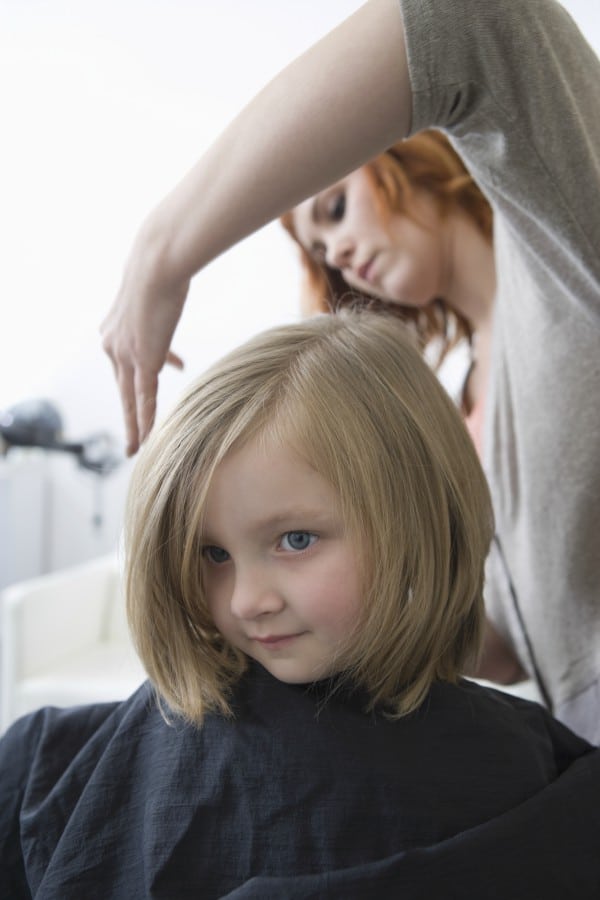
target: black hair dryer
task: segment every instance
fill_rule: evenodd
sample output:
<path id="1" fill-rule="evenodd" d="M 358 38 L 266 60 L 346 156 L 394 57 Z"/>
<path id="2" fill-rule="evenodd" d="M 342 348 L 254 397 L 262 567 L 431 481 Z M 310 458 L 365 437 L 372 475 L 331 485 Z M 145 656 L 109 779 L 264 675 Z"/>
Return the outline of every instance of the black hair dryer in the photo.
<path id="1" fill-rule="evenodd" d="M 19 403 L 0 414 L 0 436 L 6 453 L 13 447 L 35 447 L 50 451 L 65 452 L 75 456 L 80 466 L 99 475 L 109 475 L 123 460 L 115 453 L 113 439 L 106 433 L 98 433 L 76 443 L 63 440 L 63 423 L 59 412 L 50 401 L 43 399 L 31 399 Z"/>

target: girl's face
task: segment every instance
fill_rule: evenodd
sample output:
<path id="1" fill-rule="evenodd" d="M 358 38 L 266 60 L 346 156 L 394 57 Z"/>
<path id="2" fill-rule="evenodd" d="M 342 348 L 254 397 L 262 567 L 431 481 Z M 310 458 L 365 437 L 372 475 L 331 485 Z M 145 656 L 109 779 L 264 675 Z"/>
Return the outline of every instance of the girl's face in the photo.
<path id="1" fill-rule="evenodd" d="M 202 571 L 207 600 L 215 625 L 228 642 L 261 664 L 278 679 L 290 683 L 307 683 L 333 674 L 340 669 L 335 660 L 340 643 L 350 636 L 358 620 L 362 597 L 357 548 L 339 513 L 336 492 L 308 463 L 289 446 L 263 436 L 229 453 L 217 468 L 208 493 L 202 537 Z"/>
<path id="2" fill-rule="evenodd" d="M 369 172 L 363 167 L 331 187 L 296 207 L 292 214 L 295 231 L 301 244 L 316 261 L 338 269 L 349 286 L 386 300 L 409 306 L 422 308 L 445 295 L 447 261 L 440 218 L 431 201 L 425 193 L 416 194 L 411 212 L 414 218 L 392 211 L 384 221 L 381 214 L 375 187 Z"/>

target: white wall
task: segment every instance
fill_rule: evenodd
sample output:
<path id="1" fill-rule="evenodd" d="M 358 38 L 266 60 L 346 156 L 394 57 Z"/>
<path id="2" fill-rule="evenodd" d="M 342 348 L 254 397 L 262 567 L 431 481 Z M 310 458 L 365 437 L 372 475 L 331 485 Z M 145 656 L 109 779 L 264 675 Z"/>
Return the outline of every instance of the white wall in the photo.
<path id="1" fill-rule="evenodd" d="M 70 429 L 78 434 L 101 424 L 122 429 L 109 364 L 99 350 L 97 328 L 117 288 L 124 259 L 141 218 L 194 161 L 241 106 L 293 56 L 360 4 L 355 0 L 330 0 L 326 3 L 229 0 L 71 0 L 1 0 L 0 63 L 3 160 L 1 169 L 2 333 L 9 336 L 0 353 L 0 409 L 22 397 L 45 392 L 60 400 Z M 176 343 L 189 365 L 185 376 L 166 377 L 161 396 L 164 401 L 212 357 L 253 330 L 294 313 L 296 279 L 292 249 L 275 224 L 222 258 L 197 278 Z"/>
<path id="2" fill-rule="evenodd" d="M 46 396 L 55 402 L 64 416 L 66 436 L 75 439 L 97 430 L 109 430 L 122 443 L 121 414 L 109 364 L 100 349 L 97 328 L 118 287 L 122 265 L 141 218 L 196 159 L 238 109 L 289 60 L 360 5 L 358 0 L 61 0 L 0 0 L 0 107 L 2 118 L 2 164 L 0 168 L 0 340 L 0 410 L 28 397 Z M 297 315 L 297 273 L 293 248 L 277 226 L 272 224 L 222 257 L 197 277 L 173 346 L 186 360 L 186 372 L 165 371 L 161 380 L 159 413 L 166 411 L 196 372 L 252 332 Z M 52 462 L 59 489 L 54 499 L 52 568 L 101 552 L 114 544 L 129 469 L 124 468 L 104 485 L 105 524 L 101 534 L 90 525 L 94 508 L 90 478 L 67 460 Z M 566 4 L 594 46 L 600 51 L 600 8 L 587 0 L 570 0 Z"/>
<path id="3" fill-rule="evenodd" d="M 121 412 L 109 362 L 100 349 L 98 327 L 118 287 L 123 263 L 141 218 L 199 156 L 231 118 L 272 75 L 360 4 L 358 0 L 330 0 L 326 3 L 271 0 L 51 0 L 0 0 L 0 109 L 2 113 L 2 164 L 0 168 L 0 337 L 0 410 L 28 397 L 47 396 L 61 409 L 68 438 L 75 439 L 106 429 L 123 445 Z M 166 369 L 161 379 L 159 414 L 167 410 L 193 376 L 235 344 L 259 329 L 295 317 L 297 310 L 297 273 L 293 247 L 275 223 L 222 257 L 196 278 L 174 346 L 187 362 L 184 374 Z M 116 542 L 129 464 L 102 484 L 102 528 L 92 525 L 97 501 L 93 477 L 79 470 L 72 459 L 54 457 L 50 463 L 53 534 L 45 549 L 20 547 L 20 553 L 7 552 L 8 537 L 37 540 L 39 519 L 48 515 L 48 491 L 24 491 L 23 460 L 12 492 L 0 491 L 0 542 L 4 541 L 0 585 L 26 573 L 25 560 L 45 560 L 41 568 L 56 568 L 108 549 Z M 46 498 L 44 509 L 32 502 L 37 496 Z M 37 458 L 28 477 L 38 478 Z"/>

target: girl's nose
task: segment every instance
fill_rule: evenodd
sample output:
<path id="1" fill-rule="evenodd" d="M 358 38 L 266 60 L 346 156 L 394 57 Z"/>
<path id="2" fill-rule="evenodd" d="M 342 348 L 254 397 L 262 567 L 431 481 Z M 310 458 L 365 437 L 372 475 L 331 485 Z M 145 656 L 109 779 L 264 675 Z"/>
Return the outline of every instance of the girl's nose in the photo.
<path id="1" fill-rule="evenodd" d="M 256 572 L 247 573 L 236 573 L 236 578 L 231 599 L 231 611 L 233 615 L 240 619 L 246 620 L 251 619 L 267 614 L 273 614 L 282 610 L 285 604 L 282 594 L 276 586 Z"/>

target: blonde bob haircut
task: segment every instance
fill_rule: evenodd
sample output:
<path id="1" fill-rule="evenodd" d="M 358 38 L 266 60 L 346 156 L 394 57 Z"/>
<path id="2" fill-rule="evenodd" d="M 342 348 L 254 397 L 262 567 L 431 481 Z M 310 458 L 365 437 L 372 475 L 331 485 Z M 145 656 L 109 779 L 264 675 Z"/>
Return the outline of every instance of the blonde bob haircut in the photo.
<path id="1" fill-rule="evenodd" d="M 144 448 L 131 480 L 126 517 L 126 595 L 129 621 L 136 647 L 160 698 L 174 711 L 198 725 L 209 710 L 231 715 L 231 689 L 247 667 L 246 655 L 228 645 L 215 629 L 204 594 L 201 563 L 203 511 L 213 472 L 229 451 L 260 435 L 274 436 L 292 447 L 337 491 L 341 513 L 355 542 L 364 580 L 364 608 L 353 634 L 340 654 L 340 672 L 368 694 L 368 708 L 378 707 L 396 717 L 418 708 L 435 680 L 455 681 L 477 657 L 483 625 L 482 587 L 484 562 L 492 535 L 492 513 L 487 485 L 471 441 L 456 409 L 419 353 L 402 323 L 389 315 L 342 311 L 263 332 L 226 356 L 194 384 Z"/>
<path id="2" fill-rule="evenodd" d="M 433 200 L 442 219 L 458 211 L 467 216 L 487 241 L 493 242 L 493 213 L 489 203 L 445 135 L 440 131 L 429 129 L 420 132 L 392 146 L 363 167 L 370 179 L 382 221 L 397 212 L 412 217 L 412 202 L 416 192 L 424 192 Z M 317 260 L 300 243 L 294 227 L 293 210 L 281 216 L 281 223 L 299 246 L 303 277 L 301 299 L 302 311 L 306 314 L 335 311 L 341 306 L 368 307 L 374 310 L 384 309 L 401 318 L 417 331 L 423 347 L 435 339 L 439 344 L 438 362 L 463 336 L 471 341 L 472 331 L 467 320 L 440 298 L 424 310 L 379 299 L 349 286 L 339 270 Z"/>

